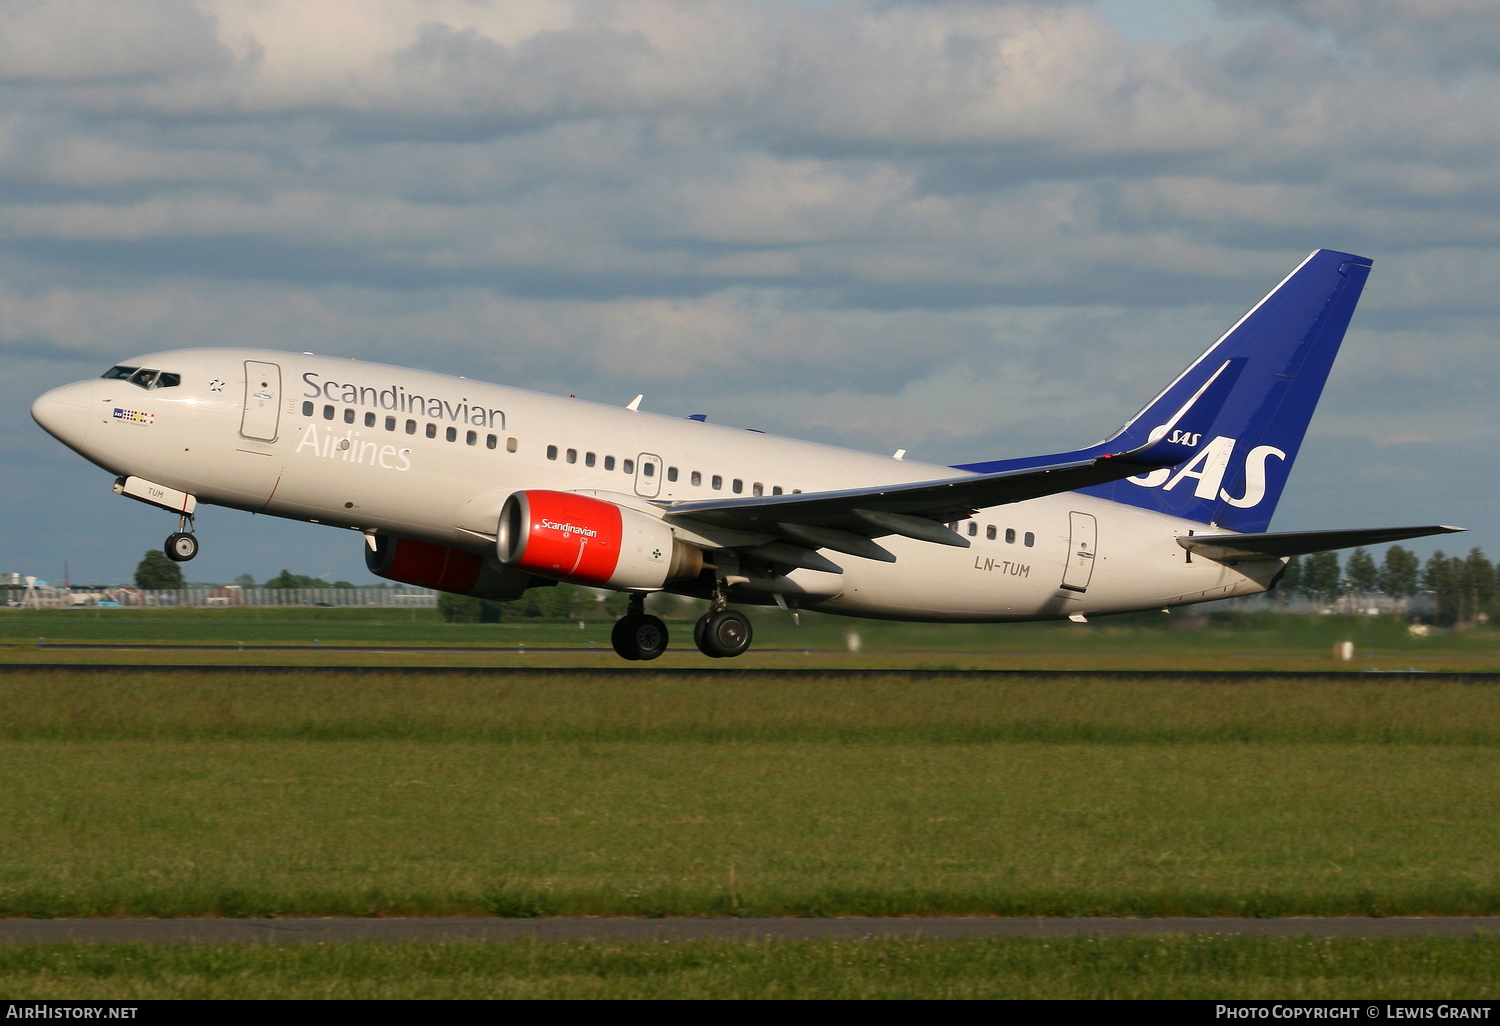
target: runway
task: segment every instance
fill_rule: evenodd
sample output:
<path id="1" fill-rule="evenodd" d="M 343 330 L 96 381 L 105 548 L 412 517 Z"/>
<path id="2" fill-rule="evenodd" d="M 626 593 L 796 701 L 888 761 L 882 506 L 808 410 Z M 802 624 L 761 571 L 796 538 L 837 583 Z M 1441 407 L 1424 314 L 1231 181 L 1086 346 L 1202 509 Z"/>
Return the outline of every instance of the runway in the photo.
<path id="1" fill-rule="evenodd" d="M 20 944 L 132 942 L 158 944 L 499 941 L 596 942 L 721 940 L 749 941 L 902 938 L 944 939 L 1015 937 L 1210 935 L 1377 938 L 1500 935 L 1500 917 L 1404 918 L 1257 919 L 1251 918 L 1071 918 L 721 919 L 451 919 L 0 919 L 0 944 Z"/>
<path id="2" fill-rule="evenodd" d="M 1339 671 L 1218 670 L 1119 670 L 927 669 L 695 667 L 654 667 L 650 663 L 605 667 L 348 665 L 318 664 L 101 663 L 0 662 L 0 674 L 39 672 L 63 673 L 154 674 L 189 671 L 206 674 L 276 675 L 290 673 L 328 675 L 481 675 L 632 680 L 644 675 L 657 678 L 744 679 L 774 677 L 781 679 L 930 679 L 1055 680 L 1087 678 L 1109 681 L 1162 681 L 1244 683 L 1273 680 L 1320 681 L 1389 681 L 1500 684 L 1500 672 L 1343 670 Z M 576 651 L 564 649 L 526 649 L 526 653 Z M 490 650 L 496 654 L 516 655 L 514 650 Z M 373 654 L 395 650 L 365 649 Z"/>

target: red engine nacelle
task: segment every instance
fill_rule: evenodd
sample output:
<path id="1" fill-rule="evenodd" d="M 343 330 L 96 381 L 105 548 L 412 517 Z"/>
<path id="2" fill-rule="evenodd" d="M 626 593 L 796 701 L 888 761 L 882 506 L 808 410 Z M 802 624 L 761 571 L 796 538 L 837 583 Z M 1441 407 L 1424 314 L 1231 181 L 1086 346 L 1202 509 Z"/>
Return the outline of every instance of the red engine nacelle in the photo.
<path id="1" fill-rule="evenodd" d="M 500 562 L 517 571 L 578 584 L 626 590 L 656 590 L 668 580 L 697 577 L 704 567 L 702 550 L 676 539 L 670 526 L 661 519 L 599 499 L 573 493 L 531 489 L 511 494 L 501 511 L 497 547 Z"/>
<path id="2" fill-rule="evenodd" d="M 407 584 L 501 601 L 518 598 L 530 584 L 552 582 L 533 582 L 530 576 L 500 565 L 493 559 L 460 549 L 411 539 L 381 535 L 376 537 L 374 550 L 366 548 L 367 568 L 377 576 Z"/>

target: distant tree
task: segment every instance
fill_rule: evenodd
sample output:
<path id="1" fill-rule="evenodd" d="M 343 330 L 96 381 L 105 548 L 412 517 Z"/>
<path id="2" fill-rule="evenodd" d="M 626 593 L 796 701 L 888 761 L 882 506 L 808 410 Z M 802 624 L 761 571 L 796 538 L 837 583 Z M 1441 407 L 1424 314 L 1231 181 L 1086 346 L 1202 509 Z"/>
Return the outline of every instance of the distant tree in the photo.
<path id="1" fill-rule="evenodd" d="M 1436 550 L 1424 566 L 1421 576 L 1421 588 L 1432 595 L 1438 619 L 1450 623 L 1458 619 L 1458 566 L 1462 561 L 1456 558 L 1449 559 L 1442 550 Z"/>
<path id="2" fill-rule="evenodd" d="M 161 590 L 182 588 L 184 584 L 183 574 L 178 564 L 168 559 L 162 551 L 153 549 L 146 552 L 135 572 L 134 578 L 136 586 L 144 590 Z"/>
<path id="3" fill-rule="evenodd" d="M 1414 595 L 1418 590 L 1421 564 L 1416 554 L 1398 545 L 1391 545 L 1385 553 L 1379 579 L 1379 590 L 1394 598 L 1403 599 Z"/>
<path id="4" fill-rule="evenodd" d="M 247 589 L 254 588 L 256 584 L 254 577 L 248 574 L 239 574 L 234 579 L 233 584 L 242 589 Z"/>
<path id="5" fill-rule="evenodd" d="M 1456 570 L 1460 594 L 1458 616 L 1461 621 L 1472 622 L 1488 606 L 1495 593 L 1495 568 L 1484 555 L 1480 547 L 1474 547 Z"/>
<path id="6" fill-rule="evenodd" d="M 479 599 L 475 597 L 444 592 L 438 595 L 437 606 L 440 617 L 447 623 L 499 623 L 502 617 L 500 604 Z"/>
<path id="7" fill-rule="evenodd" d="M 336 581 L 330 586 L 336 589 L 354 589 L 356 586 L 350 582 L 339 580 L 341 581 Z"/>
<path id="8" fill-rule="evenodd" d="M 531 587 L 520 598 L 503 604 L 506 618 L 513 619 L 565 620 L 573 617 L 575 590 L 567 585 Z"/>
<path id="9" fill-rule="evenodd" d="M 1303 565 L 1301 557 L 1293 556 L 1288 561 L 1276 587 L 1278 595 L 1288 598 L 1300 596 L 1303 590 Z"/>
<path id="10" fill-rule="evenodd" d="M 1360 547 L 1353 550 L 1346 563 L 1344 571 L 1352 591 L 1362 597 L 1378 590 L 1379 578 L 1379 570 L 1374 560 L 1364 548 Z"/>
<path id="11" fill-rule="evenodd" d="M 286 569 L 282 569 L 279 575 L 266 581 L 264 587 L 270 589 L 326 588 L 330 586 L 327 582 L 321 579 L 295 574 Z"/>
<path id="12" fill-rule="evenodd" d="M 1320 601 L 1331 603 L 1339 598 L 1343 590 L 1338 556 L 1336 552 L 1324 552 L 1308 555 L 1303 566 L 1303 587 L 1306 593 L 1315 597 Z"/>

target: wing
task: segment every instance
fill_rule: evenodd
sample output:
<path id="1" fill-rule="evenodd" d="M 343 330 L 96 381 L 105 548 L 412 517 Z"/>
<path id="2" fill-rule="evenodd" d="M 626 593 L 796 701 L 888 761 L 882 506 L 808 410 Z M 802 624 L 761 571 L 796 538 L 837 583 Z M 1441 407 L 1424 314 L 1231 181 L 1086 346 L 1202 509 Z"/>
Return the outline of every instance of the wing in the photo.
<path id="1" fill-rule="evenodd" d="M 978 475 L 921 482 L 822 492 L 672 503 L 664 512 L 668 518 L 685 517 L 722 527 L 753 533 L 783 533 L 777 525 L 788 524 L 849 531 L 869 537 L 906 532 L 892 525 L 908 519 L 923 519 L 955 540 L 949 544 L 968 544 L 940 523 L 965 518 L 983 508 L 1016 502 L 1133 476 L 1166 464 L 1128 459 L 1121 455 Z"/>
<path id="2" fill-rule="evenodd" d="M 1177 538 L 1178 544 L 1192 552 L 1218 561 L 1250 561 L 1274 559 L 1358 546 L 1371 545 L 1433 535 L 1460 532 L 1466 529 L 1448 526 L 1421 526 L 1415 527 L 1227 535 L 1201 535 Z"/>
<path id="3" fill-rule="evenodd" d="M 1222 408 L 1245 361 L 1225 361 L 1166 423 L 1155 429 L 1143 444 L 1129 451 L 1110 451 L 1097 447 L 1049 457 L 1033 457 L 992 465 L 991 472 L 917 482 L 813 493 L 673 503 L 664 509 L 665 517 L 776 538 L 789 538 L 797 544 L 775 541 L 749 550 L 747 554 L 776 565 L 840 572 L 840 568 L 812 550 L 824 548 L 888 562 L 896 558 L 870 539 L 891 534 L 942 544 L 968 548 L 969 541 L 943 525 L 983 509 L 1110 482 L 1179 463 L 1192 455 L 1171 439 L 1184 432 L 1204 433 Z"/>

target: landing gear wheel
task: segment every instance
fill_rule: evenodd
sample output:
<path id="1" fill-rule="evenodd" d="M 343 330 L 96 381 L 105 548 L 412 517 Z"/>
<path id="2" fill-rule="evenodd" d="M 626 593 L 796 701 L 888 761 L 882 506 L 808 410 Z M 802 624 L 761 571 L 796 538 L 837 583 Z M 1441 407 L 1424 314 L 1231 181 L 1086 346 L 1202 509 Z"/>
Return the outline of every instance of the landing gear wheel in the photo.
<path id="1" fill-rule="evenodd" d="M 695 628 L 695 640 L 703 653 L 714 658 L 734 657 L 742 654 L 751 646 L 752 630 L 749 619 L 736 610 L 724 610 L 714 613 L 710 613 L 701 618 Z"/>
<path id="2" fill-rule="evenodd" d="M 191 560 L 197 555 L 199 547 L 195 535 L 184 532 L 174 532 L 167 539 L 164 545 L 165 556 L 176 562 L 186 562 Z"/>
<path id="3" fill-rule="evenodd" d="M 626 615 L 617 621 L 612 631 L 611 642 L 617 654 L 628 660 L 653 660 L 663 654 L 668 646 L 669 636 L 665 623 L 653 614 Z"/>

